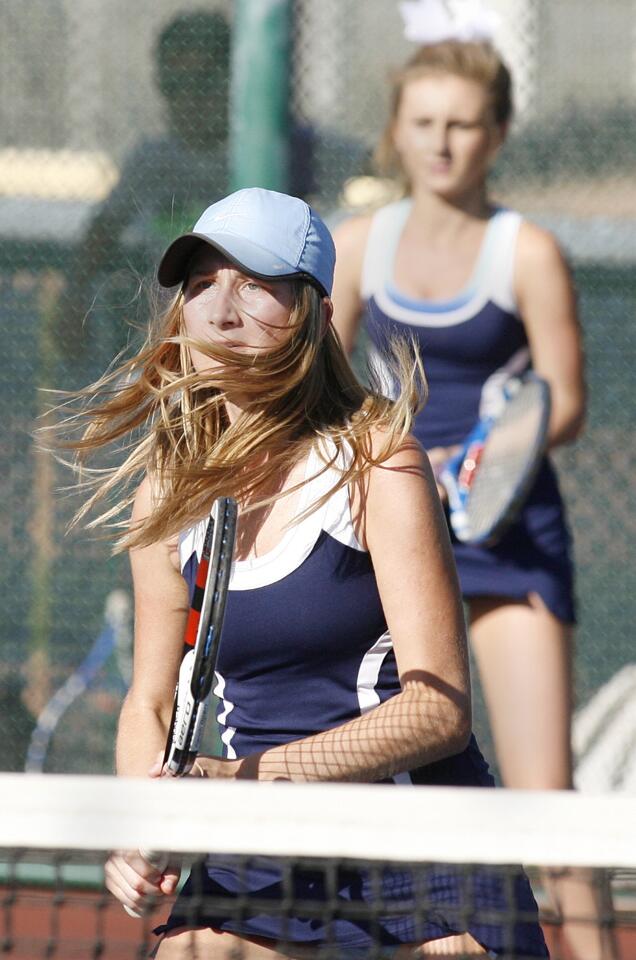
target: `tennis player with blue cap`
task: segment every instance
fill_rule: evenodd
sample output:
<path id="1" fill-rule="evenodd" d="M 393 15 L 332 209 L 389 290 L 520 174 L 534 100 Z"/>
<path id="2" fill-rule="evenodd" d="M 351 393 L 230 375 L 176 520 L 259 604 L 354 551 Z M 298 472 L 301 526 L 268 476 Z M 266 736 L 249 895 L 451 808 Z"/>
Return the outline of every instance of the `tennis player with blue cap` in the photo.
<path id="1" fill-rule="evenodd" d="M 214 676 L 222 757 L 199 756 L 192 773 L 203 778 L 305 781 L 342 781 L 489 786 L 493 783 L 471 732 L 470 690 L 463 616 L 447 530 L 427 457 L 408 432 L 425 392 L 422 365 L 408 348 L 395 344 L 395 401 L 359 383 L 330 324 L 334 247 L 328 229 L 306 202 L 263 189 L 246 189 L 210 206 L 188 233 L 171 243 L 158 268 L 159 283 L 176 290 L 138 353 L 91 388 L 79 456 L 115 441 L 127 457 L 106 476 L 91 505 L 110 494 L 101 520 L 113 527 L 112 490 L 122 491 L 119 507 L 127 516 L 127 484 L 136 484 L 133 513 L 118 544 L 130 550 L 135 596 L 135 644 L 133 681 L 122 708 L 117 739 L 117 771 L 120 775 L 166 777 L 161 760 L 168 731 L 190 597 L 194 590 L 211 502 L 230 495 L 239 503 L 238 536 Z M 293 888 L 300 901 L 314 903 L 311 918 L 287 905 L 283 870 L 276 862 L 240 863 L 212 854 L 195 863 L 166 923 L 157 929 L 159 960 L 188 956 L 311 957 L 326 947 L 353 958 L 405 947 L 402 957 L 441 951 L 430 943 L 456 941 L 472 955 L 501 956 L 511 945 L 528 958 L 547 956 L 529 886 L 520 868 L 506 877 L 474 871 L 466 889 L 461 877 L 442 868 L 429 876 L 387 869 L 377 891 L 363 868 L 350 868 L 332 892 L 328 879 L 298 866 Z M 176 890 L 180 864 L 158 868 L 137 852 L 113 853 L 106 867 L 108 889 L 136 914 Z M 429 890 L 427 904 L 412 908 L 416 887 Z M 371 913 L 349 911 L 352 901 L 368 901 Z M 197 802 L 207 802 L 203 784 Z"/>

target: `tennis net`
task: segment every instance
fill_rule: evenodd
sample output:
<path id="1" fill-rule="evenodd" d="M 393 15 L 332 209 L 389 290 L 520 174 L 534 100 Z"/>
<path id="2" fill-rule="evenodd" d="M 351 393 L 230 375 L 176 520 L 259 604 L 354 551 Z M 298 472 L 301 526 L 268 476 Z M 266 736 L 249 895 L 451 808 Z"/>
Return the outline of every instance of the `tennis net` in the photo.
<path id="1" fill-rule="evenodd" d="M 129 917 L 104 887 L 103 866 L 109 850 L 138 848 L 178 853 L 184 864 L 183 880 L 194 862 L 189 896 L 180 910 L 186 921 L 250 932 L 251 940 L 217 937 L 214 946 L 185 947 L 178 957 L 272 957 L 254 942 L 276 929 L 281 954 L 313 960 L 371 960 L 412 956 L 412 949 L 397 944 L 430 942 L 425 951 L 453 957 L 495 956 L 513 960 L 538 955 L 533 902 L 518 864 L 523 864 L 541 911 L 541 924 L 552 958 L 569 958 L 568 937 L 589 939 L 589 960 L 636 957 L 636 842 L 633 799 L 623 795 L 600 796 L 462 788 L 195 781 L 154 781 L 55 775 L 0 774 L 0 949 L 11 960 L 147 957 L 157 945 L 156 928 L 165 922 L 173 904 L 165 901 L 140 921 Z M 158 951 L 172 958 L 173 940 Z"/>

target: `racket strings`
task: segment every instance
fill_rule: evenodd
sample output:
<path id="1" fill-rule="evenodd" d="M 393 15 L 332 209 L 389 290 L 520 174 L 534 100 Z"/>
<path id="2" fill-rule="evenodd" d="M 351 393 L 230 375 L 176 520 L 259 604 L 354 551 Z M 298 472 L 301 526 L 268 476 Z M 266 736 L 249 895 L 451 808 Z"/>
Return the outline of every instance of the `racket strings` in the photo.
<path id="1" fill-rule="evenodd" d="M 513 520 L 530 489 L 541 463 L 546 444 L 549 415 L 549 391 L 546 383 L 533 375 L 524 381 L 511 397 L 499 419 L 494 423 L 480 452 L 479 461 L 471 472 L 471 480 L 465 503 L 466 528 L 462 538 L 468 542 L 495 543 Z"/>

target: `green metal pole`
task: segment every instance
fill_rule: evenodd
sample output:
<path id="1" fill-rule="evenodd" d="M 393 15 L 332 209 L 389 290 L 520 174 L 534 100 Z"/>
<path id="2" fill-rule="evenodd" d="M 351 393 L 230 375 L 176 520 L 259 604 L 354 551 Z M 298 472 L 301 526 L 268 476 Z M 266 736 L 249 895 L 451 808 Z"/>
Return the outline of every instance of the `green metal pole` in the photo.
<path id="1" fill-rule="evenodd" d="M 238 189 L 248 186 L 258 186 L 285 192 L 289 187 L 289 86 L 292 12 L 292 0 L 235 0 L 232 47 L 232 78 L 230 112 L 230 163 L 232 189 Z"/>

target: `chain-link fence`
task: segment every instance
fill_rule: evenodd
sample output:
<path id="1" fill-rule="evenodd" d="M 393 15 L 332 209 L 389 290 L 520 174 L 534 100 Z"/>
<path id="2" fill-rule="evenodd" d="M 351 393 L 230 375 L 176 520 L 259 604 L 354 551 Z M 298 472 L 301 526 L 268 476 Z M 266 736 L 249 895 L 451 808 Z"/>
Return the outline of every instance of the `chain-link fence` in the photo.
<path id="1" fill-rule="evenodd" d="M 0 689 L 5 734 L 0 745 L 0 769 L 22 769 L 36 719 L 51 696 L 82 661 L 102 632 L 106 598 L 116 589 L 130 590 L 126 560 L 109 558 L 108 546 L 80 532 L 64 535 L 74 502 L 58 490 L 70 476 L 32 445 L 30 434 L 47 401 L 38 388 L 73 387 L 89 382 L 132 336 L 145 315 L 145 296 L 158 252 L 233 182 L 227 149 L 231 117 L 231 48 L 238 4 L 173 0 L 8 0 L 0 8 L 0 316 L 6 353 L 1 376 L 5 431 L 2 447 L 2 642 Z M 571 0 L 492 0 L 501 17 L 500 44 L 516 75 L 517 119 L 495 173 L 495 195 L 555 231 L 575 267 L 589 367 L 590 418 L 584 439 L 557 455 L 575 537 L 580 615 L 577 645 L 577 696 L 581 704 L 635 657 L 633 648 L 634 588 L 627 550 L 634 539 L 632 333 L 636 295 L 636 185 L 631 178 L 636 129 L 636 10 L 631 0 L 583 5 Z M 384 121 L 389 71 L 409 53 L 395 0 L 299 0 L 289 5 L 292 17 L 289 190 L 309 198 L 333 221 L 361 198 L 347 181 L 370 172 L 370 155 Z M 45 769 L 109 771 L 116 715 L 127 678 L 119 657 L 110 657 L 96 670 L 86 693 L 68 697 L 46 751 Z"/>

